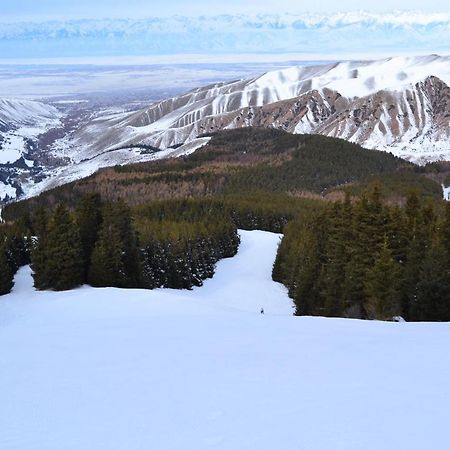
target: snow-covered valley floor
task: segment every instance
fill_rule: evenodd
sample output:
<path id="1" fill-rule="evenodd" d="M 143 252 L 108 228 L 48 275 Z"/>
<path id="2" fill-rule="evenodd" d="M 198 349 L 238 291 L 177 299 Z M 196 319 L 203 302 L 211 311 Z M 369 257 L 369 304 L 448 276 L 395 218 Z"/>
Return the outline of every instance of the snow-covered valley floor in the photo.
<path id="1" fill-rule="evenodd" d="M 0 450 L 200 450 L 204 449 L 235 450 L 442 450 L 450 448 L 450 324 L 421 324 L 366 322 L 350 320 L 293 317 L 291 304 L 283 287 L 271 281 L 270 274 L 280 236 L 262 232 L 241 232 L 242 244 L 237 257 L 219 262 L 216 276 L 202 287 L 189 292 L 168 290 L 150 291 L 82 288 L 69 293 L 33 292 L 29 268 L 22 269 L 17 276 L 14 292 L 0 299 Z"/>

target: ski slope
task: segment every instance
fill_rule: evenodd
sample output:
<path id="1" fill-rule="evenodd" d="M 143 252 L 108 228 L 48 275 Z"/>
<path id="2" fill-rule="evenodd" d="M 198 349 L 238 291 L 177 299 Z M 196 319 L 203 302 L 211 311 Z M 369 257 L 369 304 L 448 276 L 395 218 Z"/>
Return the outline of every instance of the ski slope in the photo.
<path id="1" fill-rule="evenodd" d="M 446 449 L 450 440 L 450 362 L 448 356 L 450 325 L 367 322 L 351 320 L 293 317 L 291 304 L 283 287 L 271 281 L 270 273 L 280 235 L 255 231 L 243 232 L 238 256 L 218 263 L 216 276 L 202 287 L 191 291 L 158 290 L 154 291 L 82 288 L 66 293 L 34 292 L 29 269 L 25 268 L 18 273 L 13 293 L 0 299 L 0 449 L 5 450 L 177 450 L 181 449 L 212 450 L 401 450 Z M 259 312 L 261 307 L 266 308 L 264 317 Z"/>

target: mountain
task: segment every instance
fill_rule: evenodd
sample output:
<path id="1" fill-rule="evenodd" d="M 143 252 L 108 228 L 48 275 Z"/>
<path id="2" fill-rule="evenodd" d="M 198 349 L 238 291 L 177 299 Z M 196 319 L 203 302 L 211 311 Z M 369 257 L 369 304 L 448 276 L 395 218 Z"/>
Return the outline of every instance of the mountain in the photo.
<path id="1" fill-rule="evenodd" d="M 22 192 L 21 182 L 25 179 L 32 179 L 37 176 L 39 170 L 35 165 L 35 154 L 38 149 L 38 137 L 50 129 L 60 125 L 61 114 L 55 107 L 41 102 L 18 99 L 0 99 L 0 201 L 9 198 L 13 198 Z"/>
<path id="2" fill-rule="evenodd" d="M 387 13 L 375 13 L 360 11 L 324 14 L 294 14 L 290 13 L 249 15 L 243 14 L 214 15 L 207 11 L 196 17 L 179 15 L 168 17 L 101 19 L 56 20 L 45 22 L 0 23 L 0 47 L 2 58 L 28 58 L 93 57 L 179 55 L 205 54 L 210 55 L 233 54 L 235 58 L 244 53 L 271 54 L 289 53 L 311 57 L 318 54 L 325 58 L 347 55 L 395 54 L 408 52 L 427 53 L 435 51 L 448 52 L 450 37 L 450 13 L 438 13 L 402 11 Z M 245 55 L 240 59 L 245 62 Z"/>
<path id="3" fill-rule="evenodd" d="M 2 132 L 14 130 L 21 127 L 30 126 L 37 126 L 44 122 L 52 121 L 59 116 L 57 109 L 49 105 L 36 101 L 13 99 L 0 99 L 0 128 Z"/>
<path id="4" fill-rule="evenodd" d="M 267 73 L 251 79 L 212 85 L 197 89 L 181 96 L 163 101 L 135 113 L 97 118 L 76 133 L 72 141 L 84 158 L 95 156 L 107 149 L 143 144 L 163 148 L 184 144 L 195 139 L 200 135 L 220 130 L 252 126 L 274 127 L 295 133 L 313 133 L 342 138 L 366 147 L 390 151 L 401 157 L 420 163 L 450 158 L 450 58 L 432 55 L 420 57 L 398 57 L 378 61 L 348 62 L 302 67 L 293 67 Z"/>
<path id="5" fill-rule="evenodd" d="M 220 130 L 253 127 L 275 128 L 297 134 L 317 134 L 344 139 L 370 149 L 385 150 L 412 162 L 421 164 L 439 160 L 450 160 L 450 57 L 430 56 L 398 57 L 374 61 L 354 61 L 307 66 L 297 66 L 269 72 L 253 78 L 205 86 L 135 111 L 117 112 L 117 108 L 104 111 L 87 111 L 77 123 L 77 113 L 73 114 L 75 125 L 57 125 L 61 121 L 67 123 L 67 118 L 52 106 L 31 102 L 29 107 L 17 100 L 15 109 L 5 102 L 3 117 L 11 117 L 6 133 L 19 140 L 33 129 L 34 137 L 48 129 L 47 135 L 40 135 L 33 154 L 33 172 L 27 171 L 27 162 L 31 159 L 20 160 L 20 156 L 28 152 L 18 149 L 12 158 L 22 167 L 20 173 L 0 170 L 4 186 L 2 198 L 14 196 L 14 192 L 32 196 L 50 188 L 88 176 L 103 167 L 136 163 L 189 154 L 209 142 L 210 134 Z M 35 119 L 25 119 L 21 115 L 26 109 Z M 40 129 L 30 128 L 26 120 L 39 124 Z M 56 132 L 51 130 L 52 125 L 60 129 Z M 3 127 L 8 122 L 3 118 Z"/>
<path id="6" fill-rule="evenodd" d="M 330 201 L 343 198 L 345 191 L 356 196 L 365 191 L 375 182 L 381 187 L 381 194 L 389 203 L 404 204 L 409 193 L 414 190 L 423 197 L 440 201 L 443 195 L 441 182 L 450 172 L 448 167 L 421 168 L 388 153 L 380 151 L 370 151 L 344 140 L 317 135 L 296 135 L 281 130 L 258 128 L 243 128 L 214 132 L 208 143 L 191 155 L 105 168 L 90 176 L 48 190 L 37 196 L 9 204 L 3 210 L 3 219 L 10 221 L 16 220 L 26 211 L 30 211 L 38 207 L 53 207 L 63 200 L 71 207 L 75 207 L 86 193 L 98 193 L 104 200 L 113 201 L 120 198 L 135 207 L 148 205 L 153 202 L 174 202 L 163 214 L 165 218 L 182 216 L 183 207 L 176 203 L 186 199 L 213 202 L 207 206 L 213 211 L 222 201 L 234 211 L 231 215 L 236 218 L 236 214 L 246 218 L 238 226 L 248 227 L 247 219 L 252 217 L 247 208 L 265 211 L 271 206 L 270 217 L 275 209 L 281 216 L 287 218 L 297 214 L 297 204 L 314 200 L 322 205 L 324 199 Z M 260 228 L 279 232 L 279 228 L 268 228 L 260 223 Z M 220 209 L 220 217 L 228 214 Z M 235 212 L 241 207 L 241 213 Z"/>

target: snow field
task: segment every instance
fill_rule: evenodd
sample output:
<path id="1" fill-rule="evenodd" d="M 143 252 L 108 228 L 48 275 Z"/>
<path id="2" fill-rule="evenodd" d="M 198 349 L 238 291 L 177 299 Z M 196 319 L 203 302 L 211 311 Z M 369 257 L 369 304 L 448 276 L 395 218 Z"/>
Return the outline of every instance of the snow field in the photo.
<path id="1" fill-rule="evenodd" d="M 293 317 L 291 304 L 283 287 L 271 281 L 270 273 L 280 236 L 269 233 L 241 231 L 241 246 L 237 257 L 219 262 L 215 277 L 194 291 L 96 289 L 85 287 L 65 293 L 35 292 L 32 288 L 29 268 L 22 269 L 17 276 L 14 292 L 0 299 L 0 449 L 5 450 L 120 450 L 154 449 L 287 450 L 400 450 L 446 449 L 450 440 L 448 425 L 450 399 L 449 324 L 422 324 L 367 322 L 350 320 Z M 259 312 L 262 305 L 266 310 L 264 317 Z"/>

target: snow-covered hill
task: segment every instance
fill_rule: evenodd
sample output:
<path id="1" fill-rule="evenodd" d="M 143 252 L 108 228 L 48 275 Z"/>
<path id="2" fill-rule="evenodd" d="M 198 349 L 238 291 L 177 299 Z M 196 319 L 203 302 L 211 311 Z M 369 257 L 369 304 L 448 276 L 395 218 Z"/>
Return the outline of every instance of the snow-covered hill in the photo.
<path id="1" fill-rule="evenodd" d="M 62 114 L 53 106 L 41 102 L 19 99 L 0 99 L 0 201 L 6 198 L 15 198 L 17 191 L 21 192 L 21 186 L 18 180 L 22 178 L 32 177 L 34 162 L 31 153 L 36 149 L 38 136 L 55 127 L 59 127 Z"/>
<path id="2" fill-rule="evenodd" d="M 448 349 L 450 324 L 364 322 L 353 320 L 293 317 L 285 289 L 270 280 L 270 272 L 279 239 L 278 235 L 254 231 L 241 233 L 242 243 L 237 257 L 219 262 L 215 278 L 193 292 L 165 290 L 152 291 L 84 288 L 64 293 L 33 292 L 28 268 L 19 272 L 13 294 L 0 298 L 0 449 L 5 450 L 155 449 L 242 450 L 304 449 L 313 450 L 399 450 L 445 449 L 448 442 L 448 418 L 450 399 Z M 265 307 L 265 316 L 260 315 L 261 305 Z"/>
<path id="3" fill-rule="evenodd" d="M 314 66 L 296 67 L 270 72 L 252 79 L 212 85 L 197 89 L 182 96 L 163 101 L 135 113 L 97 118 L 78 131 L 71 142 L 78 152 L 77 158 L 88 158 L 115 147 L 143 144 L 164 148 L 189 142 L 202 134 L 224 129 L 252 126 L 278 127 L 296 133 L 314 133 L 343 138 L 370 148 L 384 149 L 416 162 L 423 162 L 450 158 L 450 58 L 432 55 L 420 57 L 398 57 L 378 61 L 346 62 Z"/>
<path id="4" fill-rule="evenodd" d="M 0 196 L 11 195 L 16 189 L 16 180 L 20 179 L 20 187 L 28 196 L 37 194 L 46 189 L 87 176 L 102 167 L 139 162 L 188 154 L 206 143 L 207 139 L 197 137 L 222 129 L 231 129 L 247 126 L 279 128 L 294 133 L 313 133 L 342 138 L 360 144 L 365 147 L 388 151 L 417 163 L 450 159 L 450 57 L 430 55 L 417 57 L 397 57 L 374 61 L 359 61 L 292 67 L 268 72 L 250 79 L 219 83 L 195 89 L 185 94 L 158 102 L 138 111 L 126 112 L 114 110 L 93 111 L 69 131 L 64 129 L 60 138 L 55 133 L 47 149 L 39 176 L 20 174 L 14 178 L 3 175 Z M 16 117 L 25 109 L 21 102 L 18 108 L 7 108 L 3 102 L 4 113 L 0 117 L 4 126 L 8 125 L 0 154 L 0 163 L 15 160 L 25 154 L 24 145 L 30 146 L 30 140 L 25 140 L 26 130 L 33 130 L 34 136 L 59 120 L 55 108 L 35 102 L 29 110 L 41 128 L 37 130 L 28 124 L 19 128 L 15 125 Z M 155 147 L 164 151 L 155 152 L 148 147 Z M 21 165 L 34 165 L 25 159 Z"/>

